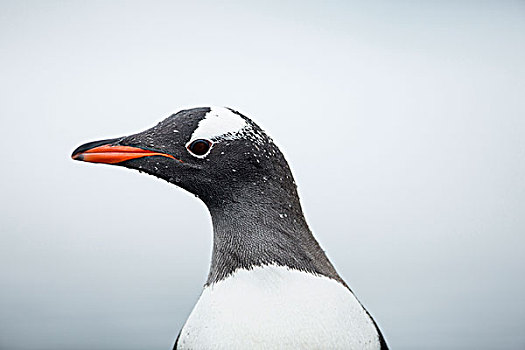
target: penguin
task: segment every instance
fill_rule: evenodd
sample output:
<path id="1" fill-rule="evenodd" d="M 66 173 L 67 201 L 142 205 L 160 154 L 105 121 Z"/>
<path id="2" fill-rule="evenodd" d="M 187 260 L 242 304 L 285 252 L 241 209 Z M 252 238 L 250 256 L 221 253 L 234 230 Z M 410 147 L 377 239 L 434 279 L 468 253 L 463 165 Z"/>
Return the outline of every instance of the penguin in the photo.
<path id="1" fill-rule="evenodd" d="M 338 273 L 312 234 L 302 210 L 295 182 L 286 159 L 271 138 L 252 120 L 233 109 L 222 107 L 205 107 L 178 111 L 148 130 L 128 136 L 86 143 L 76 148 L 72 154 L 73 160 L 122 166 L 156 176 L 188 191 L 203 201 L 211 214 L 213 229 L 213 248 L 209 273 L 201 295 L 175 340 L 174 349 L 388 349 L 387 344 L 375 321 Z"/>

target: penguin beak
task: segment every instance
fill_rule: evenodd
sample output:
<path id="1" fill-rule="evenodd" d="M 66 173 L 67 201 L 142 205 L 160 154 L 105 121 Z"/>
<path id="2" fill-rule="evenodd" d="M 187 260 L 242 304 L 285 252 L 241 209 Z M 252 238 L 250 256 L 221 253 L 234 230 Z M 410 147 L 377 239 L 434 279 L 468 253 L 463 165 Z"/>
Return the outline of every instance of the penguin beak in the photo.
<path id="1" fill-rule="evenodd" d="M 118 145 L 115 144 L 123 138 L 118 138 L 116 139 L 112 139 L 90 142 L 79 146 L 71 155 L 72 159 L 82 161 L 96 163 L 117 164 L 128 160 L 152 156 L 161 156 L 173 159 L 182 162 L 182 161 L 169 154 L 159 152 L 136 147 Z"/>

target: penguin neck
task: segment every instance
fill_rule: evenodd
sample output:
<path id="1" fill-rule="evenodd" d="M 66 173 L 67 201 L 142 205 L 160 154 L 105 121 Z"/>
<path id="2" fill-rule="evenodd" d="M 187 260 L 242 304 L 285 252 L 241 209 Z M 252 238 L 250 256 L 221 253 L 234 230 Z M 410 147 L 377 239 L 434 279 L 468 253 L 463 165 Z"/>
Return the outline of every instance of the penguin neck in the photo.
<path id="1" fill-rule="evenodd" d="M 233 193 L 226 199 L 212 203 L 207 203 L 212 219 L 214 233 L 212 258 L 207 285 L 214 283 L 226 278 L 239 269 L 250 270 L 256 266 L 277 265 L 330 277 L 344 284 L 311 232 L 304 217 L 294 184 L 292 188 L 285 186 L 269 186 L 262 188 L 242 187 L 237 193 Z"/>

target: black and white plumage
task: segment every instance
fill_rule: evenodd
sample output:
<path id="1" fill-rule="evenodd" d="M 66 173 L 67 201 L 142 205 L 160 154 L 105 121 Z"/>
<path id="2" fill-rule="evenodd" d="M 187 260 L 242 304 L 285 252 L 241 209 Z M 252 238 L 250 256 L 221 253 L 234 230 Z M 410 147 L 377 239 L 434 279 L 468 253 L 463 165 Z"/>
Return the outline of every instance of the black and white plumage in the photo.
<path id="1" fill-rule="evenodd" d="M 115 164 L 149 173 L 183 188 L 199 197 L 207 206 L 212 217 L 214 236 L 210 271 L 201 296 L 178 336 L 175 345 L 177 349 L 386 349 L 386 344 L 375 322 L 338 274 L 313 236 L 304 218 L 294 180 L 287 163 L 277 146 L 253 121 L 233 110 L 226 108 L 196 108 L 178 112 L 146 131 L 125 137 L 88 143 L 77 148 L 71 157 L 78 160 Z"/>

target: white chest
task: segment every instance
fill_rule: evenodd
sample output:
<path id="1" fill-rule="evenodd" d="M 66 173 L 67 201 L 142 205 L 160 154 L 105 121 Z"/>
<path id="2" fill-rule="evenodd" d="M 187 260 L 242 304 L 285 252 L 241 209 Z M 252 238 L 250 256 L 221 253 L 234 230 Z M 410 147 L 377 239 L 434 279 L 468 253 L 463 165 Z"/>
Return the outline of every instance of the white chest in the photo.
<path id="1" fill-rule="evenodd" d="M 238 270 L 231 276 L 215 284 L 206 287 L 181 332 L 177 349 L 345 349 L 380 349 L 378 334 L 370 318 L 352 293 L 338 282 L 323 276 L 318 276 L 280 266 L 265 266 L 247 270 Z"/>

